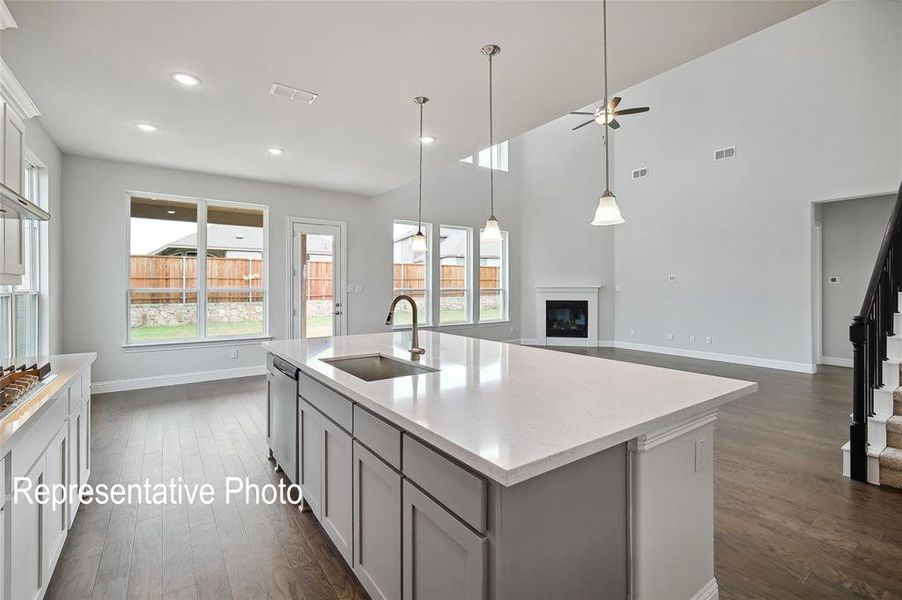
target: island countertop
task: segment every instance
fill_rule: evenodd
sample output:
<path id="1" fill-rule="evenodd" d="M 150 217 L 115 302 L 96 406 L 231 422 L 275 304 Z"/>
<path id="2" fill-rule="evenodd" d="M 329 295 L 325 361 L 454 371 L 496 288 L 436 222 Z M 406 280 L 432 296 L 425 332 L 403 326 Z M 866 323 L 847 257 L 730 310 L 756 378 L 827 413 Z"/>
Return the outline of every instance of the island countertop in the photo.
<path id="1" fill-rule="evenodd" d="M 475 470 L 507 487 L 648 433 L 668 427 L 758 390 L 755 383 L 435 332 L 420 331 L 420 344 L 426 351 L 418 363 L 439 371 L 411 376 L 367 382 L 323 362 L 324 358 L 381 354 L 409 362 L 410 331 L 264 342 L 264 349 L 297 366 L 304 373 L 431 444 Z"/>

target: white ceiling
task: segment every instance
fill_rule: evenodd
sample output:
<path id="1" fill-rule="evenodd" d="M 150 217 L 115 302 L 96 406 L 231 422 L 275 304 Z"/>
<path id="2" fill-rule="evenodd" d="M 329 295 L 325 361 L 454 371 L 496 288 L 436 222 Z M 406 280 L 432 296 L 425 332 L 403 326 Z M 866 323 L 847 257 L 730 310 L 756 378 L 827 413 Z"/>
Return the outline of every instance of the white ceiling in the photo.
<path id="1" fill-rule="evenodd" d="M 20 29 L 3 31 L 2 54 L 43 113 L 42 123 L 64 152 L 371 195 L 391 189 L 416 177 L 416 108 L 410 99 L 421 94 L 431 97 L 425 113 L 426 131 L 439 139 L 426 153 L 427 169 L 450 163 L 487 145 L 487 65 L 479 47 L 494 42 L 503 48 L 495 63 L 496 140 L 519 134 L 601 97 L 601 5 L 597 2 L 8 2 Z M 612 2 L 608 9 L 612 91 L 624 88 L 811 8 L 817 1 L 664 1 Z M 274 80 L 320 93 L 313 106 L 268 95 Z M 197 74 L 204 84 L 187 90 L 168 78 L 174 70 Z M 160 131 L 149 135 L 136 129 L 137 122 L 155 123 Z M 286 154 L 273 158 L 263 150 L 270 145 L 286 148 Z"/>

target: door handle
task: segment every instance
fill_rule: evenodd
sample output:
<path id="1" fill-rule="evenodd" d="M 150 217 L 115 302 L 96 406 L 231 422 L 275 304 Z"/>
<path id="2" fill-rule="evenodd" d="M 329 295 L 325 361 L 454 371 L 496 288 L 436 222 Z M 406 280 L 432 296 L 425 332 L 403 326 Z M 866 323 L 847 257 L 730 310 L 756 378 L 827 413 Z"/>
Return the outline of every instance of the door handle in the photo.
<path id="1" fill-rule="evenodd" d="M 332 314 L 337 316 L 342 314 L 342 311 L 338 310 L 337 310 L 332 313 Z"/>

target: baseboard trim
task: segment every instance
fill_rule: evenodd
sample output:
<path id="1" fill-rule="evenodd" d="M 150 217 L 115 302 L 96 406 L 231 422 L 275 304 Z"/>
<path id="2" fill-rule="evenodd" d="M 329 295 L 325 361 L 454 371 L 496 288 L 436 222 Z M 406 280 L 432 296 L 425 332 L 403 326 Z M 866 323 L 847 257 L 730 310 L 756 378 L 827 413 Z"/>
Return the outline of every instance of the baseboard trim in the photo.
<path id="1" fill-rule="evenodd" d="M 614 341 L 614 347 L 624 349 L 707 360 L 767 368 L 810 374 L 817 373 L 816 365 L 810 364 L 738 355 L 734 355 L 703 351 L 692 350 L 681 348 L 656 346 L 619 341 Z"/>
<path id="2" fill-rule="evenodd" d="M 129 379 L 94 382 L 91 385 L 92 394 L 99 394 L 123 391 L 161 387 L 167 386 L 261 375 L 267 373 L 264 365 L 188 373 L 145 377 Z"/>
<path id="3" fill-rule="evenodd" d="M 842 367 L 853 368 L 853 359 L 836 357 L 822 356 L 819 364 Z"/>
<path id="4" fill-rule="evenodd" d="M 718 600 L 719 596 L 719 589 L 715 578 L 712 578 L 709 582 L 694 595 L 691 600 Z"/>

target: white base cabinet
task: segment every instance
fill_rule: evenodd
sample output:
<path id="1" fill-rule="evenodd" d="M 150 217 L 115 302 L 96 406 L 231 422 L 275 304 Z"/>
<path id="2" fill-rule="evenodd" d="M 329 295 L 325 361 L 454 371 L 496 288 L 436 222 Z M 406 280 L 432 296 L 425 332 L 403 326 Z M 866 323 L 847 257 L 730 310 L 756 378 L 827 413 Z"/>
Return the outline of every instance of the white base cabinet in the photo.
<path id="1" fill-rule="evenodd" d="M 89 362 L 78 373 L 66 375 L 68 382 L 48 400 L 34 423 L 28 421 L 17 436 L 4 447 L 0 467 L 4 482 L 9 481 L 8 498 L 0 514 L 0 547 L 10 552 L 0 560 L 0 587 L 4 599 L 39 600 L 43 597 L 58 561 L 80 502 L 78 494 L 56 505 L 52 500 L 41 505 L 35 501 L 34 488 L 40 484 L 69 486 L 74 483 L 85 483 L 90 473 L 90 369 Z M 16 497 L 14 485 L 17 477 L 30 482 L 31 492 L 23 497 Z M 68 357 L 51 357 L 51 365 L 58 359 Z"/>

